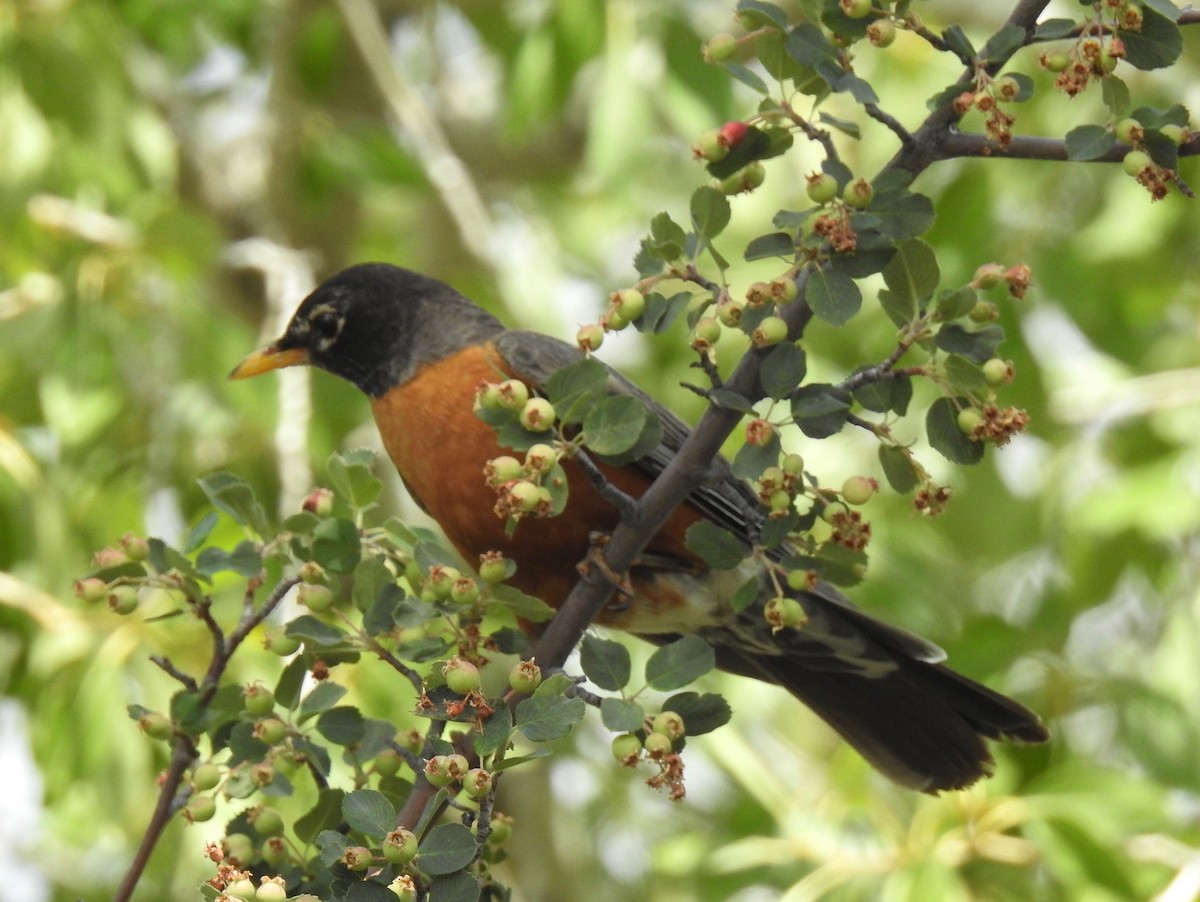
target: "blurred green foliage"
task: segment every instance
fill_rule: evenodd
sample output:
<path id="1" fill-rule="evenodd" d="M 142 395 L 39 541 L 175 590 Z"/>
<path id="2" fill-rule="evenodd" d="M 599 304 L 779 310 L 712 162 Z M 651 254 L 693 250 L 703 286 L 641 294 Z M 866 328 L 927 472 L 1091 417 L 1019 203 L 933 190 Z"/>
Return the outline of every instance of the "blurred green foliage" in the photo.
<path id="1" fill-rule="evenodd" d="M 223 374 L 300 298 L 275 289 L 362 259 L 387 259 L 443 278 L 515 324 L 567 336 L 601 309 L 608 290 L 633 280 L 631 257 L 651 215 L 665 208 L 679 216 L 703 174 L 689 150 L 697 133 L 743 112 L 747 96 L 698 54 L 710 33 L 734 28 L 725 2 L 380 2 L 400 83 L 385 96 L 352 25 L 374 8 L 361 3 L 13 0 L 0 9 L 0 689 L 23 713 L 24 730 L 5 737 L 5 755 L 33 757 L 44 788 L 37 830 L 0 837 L 0 858 L 55 899 L 107 899 L 146 822 L 163 758 L 125 716 L 128 702 L 163 709 L 169 686 L 145 655 L 165 650 L 184 668 L 200 660 L 196 623 L 121 621 L 79 606 L 69 591 L 95 549 L 134 529 L 176 540 L 206 509 L 197 477 L 230 468 L 290 511 L 289 479 L 336 448 L 375 442 L 366 406 L 350 388 L 318 374 L 292 457 L 278 462 L 272 433 L 280 408 L 268 385 L 226 385 Z M 933 167 L 915 186 L 934 198 L 939 217 L 930 234 L 948 284 L 965 281 L 982 261 L 1027 262 L 1036 274 L 1031 299 L 1001 309 L 1019 379 L 1009 395 L 1033 414 L 1032 434 L 973 469 L 934 474 L 957 487 L 949 513 L 930 523 L 887 495 L 871 503 L 876 535 L 870 580 L 854 594 L 865 607 L 944 644 L 957 668 L 1019 695 L 1048 718 L 1057 736 L 1048 748 L 1002 751 L 995 779 L 969 792 L 930 800 L 888 786 L 788 697 L 758 684 L 727 680 L 735 723 L 688 746 L 689 802 L 673 806 L 612 766 L 599 727 L 547 766 L 514 774 L 500 802 L 518 820 L 509 871 L 522 899 L 1073 899 L 1181 898 L 1200 851 L 1198 528 L 1200 524 L 1200 239 L 1196 205 L 1177 196 L 1156 204 L 1115 166 L 961 159 Z M 858 64 L 892 114 L 911 124 L 959 68 L 905 33 L 885 52 L 863 46 Z M 806 346 L 816 379 L 888 353 L 895 329 L 870 302 L 849 329 L 813 325 Z M 602 354 L 689 418 L 701 402 L 677 386 L 691 357 L 682 341 L 620 341 Z M 819 154 L 768 161 L 766 187 L 735 202 L 730 247 L 762 232 L 776 209 L 793 207 Z M 153 860 L 141 899 L 190 899 L 205 870 L 202 829 L 175 825 Z M 1097 91 L 1067 103 L 1024 52 L 1015 66 L 1038 79 L 1039 96 L 1021 107 L 1018 132 L 1059 136 L 1079 123 L 1107 121 Z M 1200 78 L 1197 34 L 1188 29 L 1179 66 L 1127 79 L 1139 101 L 1160 107 L 1183 100 Z M 832 484 L 875 467 L 872 443 L 845 436 L 803 447 L 808 466 Z M 957 22 L 972 36 L 994 32 L 1009 5 L 933 2 L 917 6 L 932 28 Z M 868 175 L 896 150 L 891 134 L 868 120 L 862 142 L 844 142 L 844 159 Z M 409 704 L 366 667 L 351 690 L 378 712 Z M 239 662 L 239 679 L 271 679 L 277 660 L 262 651 Z M 733 279 L 756 278 L 762 264 L 734 264 Z M 238 534 L 225 522 L 213 539 L 229 548 Z M 392 506 L 413 513 L 393 484 Z"/>

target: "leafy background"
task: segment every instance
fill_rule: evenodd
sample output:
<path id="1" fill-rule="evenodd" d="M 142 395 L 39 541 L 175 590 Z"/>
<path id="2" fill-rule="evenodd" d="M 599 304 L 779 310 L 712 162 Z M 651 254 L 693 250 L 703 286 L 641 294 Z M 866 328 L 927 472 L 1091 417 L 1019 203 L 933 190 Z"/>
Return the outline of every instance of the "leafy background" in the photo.
<path id="1" fill-rule="evenodd" d="M 444 278 L 515 324 L 567 337 L 600 312 L 607 291 L 633 280 L 631 256 L 653 213 L 682 210 L 703 172 L 689 157 L 696 133 L 749 111 L 748 97 L 699 57 L 704 38 L 732 27 L 726 2 L 384 2 L 174 3 L 19 0 L 0 8 L 0 681 L 0 853 L 8 899 L 107 899 L 146 821 L 163 752 L 135 732 L 125 705 L 163 707 L 168 687 L 145 655 L 164 650 L 186 667 L 199 633 L 178 621 L 121 621 L 77 605 L 69 589 L 94 550 L 132 529 L 175 539 L 205 508 L 195 479 L 219 467 L 237 471 L 289 512 L 332 450 L 376 443 L 365 403 L 331 378 L 288 373 L 286 402 L 267 383 L 225 384 L 224 372 L 292 310 L 313 277 L 362 259 L 388 259 Z M 1018 694 L 1050 719 L 1057 737 L 1049 749 L 1002 751 L 997 778 L 971 792 L 930 800 L 887 786 L 790 698 L 757 683 L 709 678 L 734 704 L 735 724 L 688 745 L 689 801 L 674 806 L 610 763 L 604 731 L 592 724 L 548 764 L 514 771 L 499 804 L 518 819 L 508 872 L 522 899 L 1019 898 L 1194 899 L 1200 813 L 1197 528 L 1200 523 L 1200 232 L 1195 205 L 1176 197 L 1157 205 L 1116 167 L 967 159 L 936 166 L 916 184 L 939 208 L 931 235 L 947 284 L 961 283 L 984 261 L 1029 262 L 1038 281 L 1030 300 L 1002 309 L 1019 378 L 1009 397 L 1033 413 L 1032 433 L 969 471 L 938 473 L 958 489 L 950 513 L 927 523 L 894 497 L 877 500 L 871 577 L 854 595 L 865 607 L 941 642 L 961 670 Z M 858 64 L 891 112 L 911 124 L 960 67 L 905 33 L 885 52 L 862 47 Z M 690 418 L 700 402 L 679 387 L 690 352 L 673 336 L 607 342 L 602 355 Z M 720 243 L 732 260 L 778 209 L 796 205 L 816 149 L 769 161 L 765 188 L 734 202 L 734 222 Z M 870 304 L 844 329 L 814 325 L 806 342 L 814 379 L 886 354 L 893 326 Z M 1096 91 L 1071 101 L 1051 91 L 1026 50 L 1016 68 L 1034 75 L 1040 95 L 1020 108 L 1019 131 L 1053 136 L 1106 117 Z M 206 829 L 174 826 L 153 862 L 142 898 L 194 898 Z M 1127 76 L 1140 103 L 1200 107 L 1197 35 L 1186 30 L 1183 61 L 1171 70 Z M 830 483 L 874 467 L 871 445 L 842 437 L 802 447 L 810 467 Z M 917 7 L 934 30 L 955 22 L 982 39 L 1002 22 L 1006 4 L 931 2 Z M 843 158 L 868 176 L 896 149 L 889 133 L 871 121 Z M 412 704 L 368 666 L 352 689 L 379 717 Z M 243 659 L 238 677 L 272 679 L 276 661 L 264 654 Z M 762 263 L 735 265 L 737 284 L 768 274 Z M 393 484 L 394 509 L 415 513 Z"/>

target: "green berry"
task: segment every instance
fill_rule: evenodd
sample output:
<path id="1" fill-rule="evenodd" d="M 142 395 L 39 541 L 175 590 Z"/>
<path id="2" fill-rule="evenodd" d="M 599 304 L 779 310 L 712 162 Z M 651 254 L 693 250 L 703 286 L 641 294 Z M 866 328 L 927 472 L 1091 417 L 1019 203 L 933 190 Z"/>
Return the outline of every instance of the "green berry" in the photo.
<path id="1" fill-rule="evenodd" d="M 429 784 L 437 788 L 447 787 L 453 781 L 449 769 L 449 756 L 437 755 L 427 760 L 424 769 L 424 775 Z"/>
<path id="2" fill-rule="evenodd" d="M 737 51 L 737 39 L 731 34 L 722 32 L 714 35 L 707 42 L 704 49 L 705 59 L 714 62 L 721 62 L 727 60 Z"/>
<path id="3" fill-rule="evenodd" d="M 789 277 L 782 277 L 772 280 L 769 284 L 769 293 L 771 298 L 777 303 L 785 303 L 795 299 L 798 294 L 798 290 L 795 280 Z"/>
<path id="4" fill-rule="evenodd" d="M 1122 142 L 1128 144 L 1136 144 L 1141 142 L 1145 136 L 1143 127 L 1136 119 L 1130 118 L 1125 118 L 1116 123 L 1114 127 L 1114 133 L 1117 139 Z"/>
<path id="5" fill-rule="evenodd" d="M 613 293 L 610 300 L 614 308 L 627 322 L 631 322 L 641 317 L 645 309 L 645 297 L 639 290 L 632 288 L 625 288 Z"/>
<path id="6" fill-rule="evenodd" d="M 508 493 L 513 507 L 518 511 L 526 513 L 534 512 L 542 500 L 540 487 L 530 481 L 518 481 L 509 488 Z"/>
<path id="7" fill-rule="evenodd" d="M 866 32 L 869 42 L 876 47 L 885 48 L 891 45 L 896 37 L 897 31 L 894 21 L 888 17 L 871 22 L 867 27 Z"/>
<path id="8" fill-rule="evenodd" d="M 415 902 L 418 896 L 416 886 L 412 877 L 408 875 L 399 875 L 388 885 L 388 889 L 397 897 L 398 902 Z"/>
<path id="9" fill-rule="evenodd" d="M 493 787 L 493 775 L 482 768 L 472 768 L 466 772 L 463 778 L 463 788 L 472 798 L 479 799 L 486 797 Z"/>
<path id="10" fill-rule="evenodd" d="M 416 835 L 408 829 L 401 828 L 388 833 L 384 840 L 382 851 L 384 857 L 392 864 L 398 866 L 407 865 L 416 855 L 418 851 L 418 840 Z"/>
<path id="11" fill-rule="evenodd" d="M 462 754 L 452 754 L 447 757 L 446 769 L 452 781 L 460 781 L 464 778 L 470 767 L 468 760 Z"/>
<path id="12" fill-rule="evenodd" d="M 982 423 L 984 418 L 982 412 L 978 409 L 974 407 L 967 407 L 959 412 L 956 419 L 957 426 L 962 433 L 969 436 L 973 435 L 977 427 Z"/>
<path id="13" fill-rule="evenodd" d="M 125 585 L 113 587 L 108 596 L 107 603 L 112 612 L 124 616 L 132 613 L 138 608 L 138 592 L 134 587 Z"/>
<path id="14" fill-rule="evenodd" d="M 865 17 L 870 14 L 872 6 L 872 0 L 838 0 L 838 4 L 844 14 L 848 17 L 854 19 L 860 19 Z"/>
<path id="15" fill-rule="evenodd" d="M 519 418 L 521 425 L 529 432 L 543 432 L 550 429 L 555 423 L 556 415 L 553 405 L 547 400 L 543 398 L 530 398 L 522 408 Z"/>
<path id="16" fill-rule="evenodd" d="M 427 587 L 433 591 L 437 598 L 442 599 L 449 598 L 454 585 L 463 575 L 454 567 L 443 565 L 434 565 L 429 571 L 426 583 Z"/>
<path id="17" fill-rule="evenodd" d="M 995 387 L 1010 383 L 1013 379 L 1015 374 L 1012 362 L 998 358 L 991 358 L 982 365 L 982 369 L 985 379 L 990 386 Z"/>
<path id="18" fill-rule="evenodd" d="M 480 676 L 477 666 L 459 657 L 455 657 L 449 660 L 444 666 L 443 671 L 447 687 L 453 692 L 459 695 L 466 695 L 479 690 L 480 684 Z"/>
<path id="19" fill-rule="evenodd" d="M 165 715 L 160 712 L 149 712 L 141 717 L 137 722 L 140 730 L 151 739 L 160 740 L 170 739 L 174 732 L 171 720 Z"/>
<path id="20" fill-rule="evenodd" d="M 92 561 L 94 566 L 99 569 L 113 567 L 128 563 L 129 559 L 127 555 L 119 549 L 106 547 L 99 550 L 93 555 Z"/>
<path id="21" fill-rule="evenodd" d="M 287 725 L 277 717 L 265 717 L 256 722 L 252 732 L 253 736 L 267 745 L 272 746 L 276 745 L 283 741 L 287 735 Z"/>
<path id="22" fill-rule="evenodd" d="M 867 503 L 878 489 L 878 482 L 870 477 L 858 475 L 850 477 L 844 481 L 841 491 L 842 499 L 848 504 L 857 506 Z"/>
<path id="23" fill-rule="evenodd" d="M 216 811 L 216 803 L 212 796 L 206 795 L 193 795 L 183 807 L 183 816 L 190 822 L 195 823 L 206 822 L 214 816 Z"/>
<path id="24" fill-rule="evenodd" d="M 532 473 L 543 474 L 550 472 L 558 461 L 558 454 L 552 446 L 544 443 L 538 443 L 530 447 L 526 453 L 524 466 Z"/>
<path id="25" fill-rule="evenodd" d="M 611 746 L 612 753 L 618 762 L 626 766 L 635 766 L 643 748 L 642 742 L 636 734 L 628 733 L 614 737 Z"/>
<path id="26" fill-rule="evenodd" d="M 333 606 L 334 598 L 332 590 L 326 586 L 318 584 L 302 584 L 297 591 L 297 599 L 300 604 L 316 614 L 328 611 Z"/>
<path id="27" fill-rule="evenodd" d="M 191 784 L 194 789 L 200 791 L 205 791 L 213 789 L 220 783 L 222 776 L 222 770 L 217 764 L 206 762 L 196 766 L 192 773 Z"/>
<path id="28" fill-rule="evenodd" d="M 272 691 L 261 683 L 256 682 L 243 687 L 243 698 L 245 710 L 254 717 L 259 717 L 269 714 L 273 711 L 275 702 Z"/>
<path id="29" fill-rule="evenodd" d="M 714 316 L 704 316 L 697 320 L 693 333 L 695 339 L 703 342 L 710 346 L 718 341 L 721 331 L 721 324 L 718 318 Z"/>
<path id="30" fill-rule="evenodd" d="M 1162 126 L 1159 131 L 1162 136 L 1173 143 L 1177 146 L 1181 146 L 1188 138 L 1187 131 L 1181 126 L 1171 123 Z"/>
<path id="31" fill-rule="evenodd" d="M 294 654 L 300 647 L 300 640 L 281 631 L 269 631 L 264 641 L 264 647 L 272 653 L 284 657 Z"/>
<path id="32" fill-rule="evenodd" d="M 769 501 L 769 507 L 773 513 L 783 514 L 791 510 L 793 505 L 793 499 L 790 493 L 783 489 L 779 489 L 771 494 Z"/>
<path id="33" fill-rule="evenodd" d="M 515 457 L 508 455 L 502 455 L 488 461 L 484 468 L 484 474 L 489 485 L 495 487 L 519 478 L 523 471 L 522 464 Z"/>
<path id="34" fill-rule="evenodd" d="M 272 836 L 265 839 L 262 845 L 261 856 L 266 863 L 272 865 L 277 865 L 288 858 L 289 852 L 286 840 L 280 836 Z"/>
<path id="35" fill-rule="evenodd" d="M 233 833 L 227 835 L 220 840 L 222 854 L 235 865 L 242 866 L 250 864 L 255 859 L 255 848 L 253 840 L 247 835 L 243 833 Z"/>
<path id="36" fill-rule="evenodd" d="M 788 628 L 799 628 L 806 622 L 807 616 L 801 603 L 796 599 L 785 596 L 778 596 L 768 600 L 764 607 L 764 618 L 775 632 Z"/>
<path id="37" fill-rule="evenodd" d="M 522 410 L 529 399 L 529 390 L 527 385 L 519 380 L 511 379 L 500 383 L 496 386 L 498 394 L 498 402 L 501 409 L 512 411 Z"/>
<path id="38" fill-rule="evenodd" d="M 677 740 L 685 735 L 685 726 L 683 718 L 677 713 L 673 711 L 663 711 L 654 717 L 651 728 L 653 733 L 664 734 L 672 740 Z"/>
<path id="39" fill-rule="evenodd" d="M 713 128 L 700 134 L 693 148 L 694 155 L 698 158 L 713 162 L 723 159 L 728 154 L 729 150 L 722 140 L 720 129 Z"/>
<path id="40" fill-rule="evenodd" d="M 788 337 L 788 325 L 781 317 L 771 315 L 764 318 L 755 329 L 751 337 L 753 343 L 759 347 L 769 346 L 781 343 Z"/>
<path id="41" fill-rule="evenodd" d="M 795 591 L 808 590 L 812 589 L 812 580 L 811 571 L 803 569 L 796 569 L 788 572 L 786 580 L 789 588 Z"/>
<path id="42" fill-rule="evenodd" d="M 264 837 L 281 835 L 284 830 L 284 821 L 279 812 L 273 808 L 263 807 L 251 817 L 250 822 L 255 832 Z"/>
<path id="43" fill-rule="evenodd" d="M 255 896 L 255 889 L 251 880 L 247 876 L 233 881 L 226 886 L 224 894 L 233 898 L 241 900 L 244 902 L 254 902 Z"/>
<path id="44" fill-rule="evenodd" d="M 480 558 L 479 574 L 482 579 L 489 584 L 498 584 L 508 578 L 511 561 L 496 553 L 487 553 Z"/>
<path id="45" fill-rule="evenodd" d="M 673 749 L 673 743 L 670 737 L 663 733 L 653 731 L 648 733 L 644 741 L 643 745 L 648 755 L 651 759 L 658 760 L 670 753 Z"/>
<path id="46" fill-rule="evenodd" d="M 287 890 L 279 877 L 274 878 L 264 877 L 256 891 L 254 897 L 255 902 L 284 902 L 287 898 Z"/>
<path id="47" fill-rule="evenodd" d="M 501 845 L 511 837 L 514 820 L 508 815 L 496 812 L 492 816 L 490 823 L 490 830 L 486 841 L 490 844 Z"/>
<path id="48" fill-rule="evenodd" d="M 404 762 L 403 757 L 394 749 L 386 748 L 373 758 L 372 766 L 374 773 L 380 776 L 394 776 L 400 769 Z"/>
<path id="49" fill-rule="evenodd" d="M 315 561 L 305 561 L 298 569 L 297 574 L 301 581 L 306 584 L 321 584 L 325 582 L 326 577 L 326 573 L 323 567 Z"/>
<path id="50" fill-rule="evenodd" d="M 735 328 L 740 324 L 742 317 L 745 305 L 744 301 L 731 299 L 719 302 L 716 306 L 716 315 L 721 324 L 727 327 Z"/>
<path id="51" fill-rule="evenodd" d="M 819 171 L 806 177 L 806 191 L 810 199 L 815 203 L 824 204 L 834 199 L 838 193 L 838 184 L 833 175 Z"/>
<path id="52" fill-rule="evenodd" d="M 842 192 L 843 199 L 849 206 L 859 209 L 866 208 L 872 202 L 874 190 L 870 182 L 861 177 L 847 183 Z"/>
<path id="53" fill-rule="evenodd" d="M 511 670 L 509 676 L 509 685 L 514 691 L 527 694 L 533 692 L 541 682 L 542 676 L 540 667 L 532 660 L 518 662 Z"/>
<path id="54" fill-rule="evenodd" d="M 576 339 L 577 346 L 582 350 L 589 351 L 597 351 L 603 343 L 605 332 L 602 326 L 596 322 L 581 326 L 577 332 Z"/>
<path id="55" fill-rule="evenodd" d="M 1138 150 L 1132 150 L 1125 155 L 1122 162 L 1123 169 L 1125 173 L 1131 176 L 1136 176 L 1145 168 L 1152 165 L 1152 161 L 1150 157 L 1146 152 Z"/>
<path id="56" fill-rule="evenodd" d="M 75 595 L 86 603 L 94 604 L 107 599 L 109 592 L 107 583 L 97 577 L 90 577 L 76 580 L 74 587 Z"/>
<path id="57" fill-rule="evenodd" d="M 343 865 L 348 869 L 355 872 L 361 872 L 367 870 L 371 865 L 373 857 L 370 849 L 362 846 L 351 846 L 346 849 L 340 859 Z"/>
<path id="58" fill-rule="evenodd" d="M 117 542 L 120 548 L 131 561 L 138 562 L 145 561 L 149 556 L 149 546 L 147 541 L 143 538 L 132 533 L 127 533 Z"/>
<path id="59" fill-rule="evenodd" d="M 1068 53 L 1060 51 L 1048 53 L 1043 55 L 1040 59 L 1041 64 L 1049 71 L 1055 73 L 1060 73 L 1066 70 L 1071 64 L 1071 58 Z"/>

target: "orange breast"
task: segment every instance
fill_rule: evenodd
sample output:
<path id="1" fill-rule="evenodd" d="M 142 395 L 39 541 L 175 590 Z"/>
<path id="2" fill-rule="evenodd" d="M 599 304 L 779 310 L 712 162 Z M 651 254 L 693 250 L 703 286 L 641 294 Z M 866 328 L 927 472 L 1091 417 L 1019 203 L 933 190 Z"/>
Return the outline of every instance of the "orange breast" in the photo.
<path id="1" fill-rule="evenodd" d="M 516 562 L 518 569 L 511 583 L 557 608 L 577 580 L 576 565 L 587 555 L 591 532 L 611 532 L 619 520 L 616 510 L 597 493 L 581 469 L 570 461 L 563 462 L 570 488 L 567 508 L 559 517 L 522 520 L 512 537 L 505 535 L 505 523 L 492 511 L 497 497 L 482 473 L 488 460 L 511 452 L 498 445 L 492 428 L 472 413 L 473 397 L 478 383 L 512 377 L 494 347 L 485 343 L 423 368 L 413 379 L 370 403 L 386 449 L 412 494 L 442 528 L 451 542 L 473 565 L 484 551 L 499 550 Z M 693 509 L 684 506 L 676 512 L 647 551 L 696 561 L 684 543 L 685 530 L 701 516 Z M 610 481 L 636 498 L 649 486 L 649 478 L 638 469 L 602 467 Z M 640 585 L 636 605 L 664 609 L 688 604 L 679 592 L 651 591 L 650 580 Z M 651 611 L 613 613 L 613 626 L 637 613 L 644 616 Z"/>

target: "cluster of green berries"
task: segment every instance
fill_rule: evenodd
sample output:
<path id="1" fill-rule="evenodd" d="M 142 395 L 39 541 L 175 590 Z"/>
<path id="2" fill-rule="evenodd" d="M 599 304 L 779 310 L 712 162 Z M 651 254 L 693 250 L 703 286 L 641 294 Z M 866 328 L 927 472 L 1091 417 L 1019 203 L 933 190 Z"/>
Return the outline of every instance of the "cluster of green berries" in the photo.
<path id="1" fill-rule="evenodd" d="M 989 402 L 981 405 L 964 407 L 957 415 L 958 429 L 973 441 L 988 442 L 1000 447 L 1008 443 L 1014 435 L 1020 434 L 1028 427 L 1029 415 L 1025 410 L 1014 407 L 1001 407 Z"/>
<path id="2" fill-rule="evenodd" d="M 804 490 L 803 476 L 804 460 L 800 454 L 790 453 L 783 456 L 778 465 L 766 468 L 756 481 L 755 488 L 760 501 L 769 512 L 769 517 L 776 519 L 781 518 L 792 512 L 797 495 Z"/>
<path id="3" fill-rule="evenodd" d="M 1044 52 L 1039 58 L 1039 65 L 1056 75 L 1055 88 L 1072 97 L 1084 92 L 1092 81 L 1102 79 L 1115 71 L 1118 61 L 1126 56 L 1125 43 L 1117 33 L 1118 29 L 1133 33 L 1142 30 L 1143 14 L 1139 4 L 1105 0 L 1104 6 L 1113 16 L 1102 24 L 1103 31 L 1098 35 L 1092 29 L 1084 29 L 1080 36 L 1069 48 Z"/>
<path id="4" fill-rule="evenodd" d="M 230 865 L 222 864 L 218 877 L 209 882 L 223 894 L 218 898 L 251 902 L 283 902 L 288 898 L 285 879 L 279 876 L 264 876 L 260 878 L 259 886 L 255 888 L 250 871 L 237 870 Z"/>
<path id="5" fill-rule="evenodd" d="M 558 448 L 545 443 L 537 443 L 526 450 L 523 462 L 510 455 L 505 455 L 489 460 L 484 469 L 486 482 L 497 492 L 497 501 L 494 508 L 496 515 L 503 519 L 519 519 L 526 516 L 543 517 L 550 516 L 554 511 L 554 497 L 547 482 L 563 478 L 554 472 L 564 452 Z"/>
<path id="6" fill-rule="evenodd" d="M 615 736 L 611 745 L 612 754 L 624 767 L 635 767 L 643 758 L 658 762 L 675 751 L 687 732 L 683 719 L 678 713 L 671 711 L 663 711 L 648 721 L 641 733 L 626 733 Z"/>
<path id="7" fill-rule="evenodd" d="M 711 305 L 710 311 L 699 317 L 694 324 L 690 344 L 693 349 L 705 354 L 710 354 L 722 335 L 723 328 L 740 329 L 746 308 L 760 308 L 770 304 L 775 308 L 770 315 L 759 318 L 754 328 L 745 332 L 756 347 L 768 347 L 787 341 L 789 330 L 786 321 L 778 315 L 780 306 L 795 299 L 797 292 L 794 275 L 789 273 L 769 281 L 757 281 L 750 284 L 744 298 L 737 298 L 725 291 L 720 292 L 716 303 Z"/>
<path id="8" fill-rule="evenodd" d="M 74 587 L 75 595 L 87 604 L 106 603 L 111 611 L 120 615 L 130 615 L 139 607 L 139 593 L 137 587 L 124 578 L 108 582 L 97 577 L 86 577 L 76 581 Z M 149 543 L 143 538 L 128 532 L 114 546 L 98 550 L 93 557 L 93 565 L 98 569 L 105 569 L 131 563 L 144 563 L 149 557 Z"/>
<path id="9" fill-rule="evenodd" d="M 480 767 L 471 768 L 466 756 L 457 753 L 448 755 L 435 755 L 426 761 L 423 772 L 429 784 L 439 789 L 457 783 L 473 799 L 483 799 L 492 790 L 494 779 L 491 773 Z"/>
<path id="10" fill-rule="evenodd" d="M 999 105 L 1021 101 L 1021 87 L 1016 78 L 1006 75 L 994 79 L 981 72 L 973 89 L 960 94 L 954 101 L 955 111 L 962 115 L 974 107 L 985 116 L 985 130 L 993 144 L 1001 148 L 1007 147 L 1011 142 L 1013 135 L 1012 128 L 1016 118 Z"/>
<path id="11" fill-rule="evenodd" d="M 646 298 L 638 288 L 625 288 L 610 293 L 607 309 L 601 316 L 598 322 L 585 324 L 579 328 L 576 337 L 577 344 L 582 350 L 590 352 L 599 349 L 607 332 L 622 330 L 642 317 L 646 307 Z"/>
<path id="12" fill-rule="evenodd" d="M 835 253 L 849 253 L 857 248 L 857 233 L 853 226 L 852 217 L 854 211 L 868 208 L 874 198 L 874 187 L 867 179 L 860 177 L 849 180 L 839 187 L 837 179 L 831 174 L 824 172 L 814 172 L 806 177 L 806 191 L 810 200 L 817 204 L 831 207 L 811 220 L 813 233 L 826 241 Z"/>
<path id="13" fill-rule="evenodd" d="M 1132 177 L 1150 193 L 1153 200 L 1159 200 L 1165 197 L 1175 183 L 1176 171 L 1154 162 L 1145 146 L 1146 130 L 1140 122 L 1130 117 L 1115 123 L 1114 133 L 1118 140 L 1131 146 L 1121 162 L 1125 173 Z M 1190 139 L 1190 132 L 1181 126 L 1170 123 L 1160 127 L 1157 132 L 1178 146 Z"/>
<path id="14" fill-rule="evenodd" d="M 744 121 L 732 120 L 719 127 L 701 133 L 693 147 L 693 158 L 712 163 L 723 159 L 746 138 L 751 126 Z M 733 173 L 717 181 L 713 186 L 727 196 L 750 192 L 761 186 L 765 182 L 766 170 L 761 160 L 752 160 Z"/>

